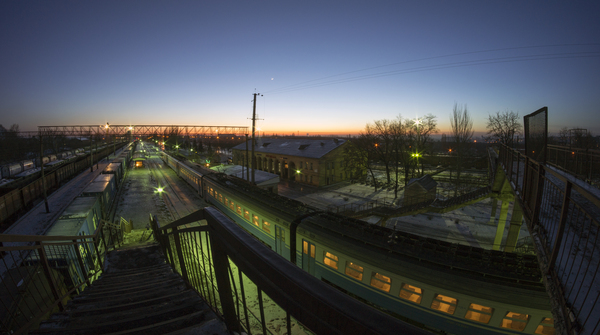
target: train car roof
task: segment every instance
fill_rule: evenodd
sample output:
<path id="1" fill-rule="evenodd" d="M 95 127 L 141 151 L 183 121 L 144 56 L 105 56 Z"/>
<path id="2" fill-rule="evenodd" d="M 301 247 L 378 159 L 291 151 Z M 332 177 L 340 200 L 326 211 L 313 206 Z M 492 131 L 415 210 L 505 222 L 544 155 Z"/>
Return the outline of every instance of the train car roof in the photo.
<path id="1" fill-rule="evenodd" d="M 112 173 L 115 171 L 120 170 L 121 166 L 121 162 L 113 162 L 109 164 L 108 164 L 104 170 L 103 169 L 103 173 Z"/>
<path id="2" fill-rule="evenodd" d="M 95 178 L 93 182 L 109 182 L 116 177 L 115 176 L 114 174 L 100 174 Z"/>
<path id="3" fill-rule="evenodd" d="M 66 219 L 58 219 L 46 234 L 48 236 L 76 236 L 81 229 L 85 218 L 68 218 Z"/>
<path id="4" fill-rule="evenodd" d="M 100 193 L 104 192 L 109 185 L 108 181 L 104 182 L 93 182 L 86 187 L 81 194 L 85 194 Z"/>
<path id="5" fill-rule="evenodd" d="M 60 219 L 66 218 L 87 217 L 88 213 L 93 209 L 95 205 L 98 200 L 94 197 L 77 197 L 63 212 L 60 217 Z"/>

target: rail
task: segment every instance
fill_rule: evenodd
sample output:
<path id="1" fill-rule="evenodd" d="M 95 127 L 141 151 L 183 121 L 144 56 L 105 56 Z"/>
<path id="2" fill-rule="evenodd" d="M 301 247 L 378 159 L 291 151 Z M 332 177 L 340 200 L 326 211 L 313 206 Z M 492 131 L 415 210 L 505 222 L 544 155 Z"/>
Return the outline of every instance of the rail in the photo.
<path id="1" fill-rule="evenodd" d="M 357 333 L 364 334 L 429 334 L 422 330 L 392 317 L 354 299 L 320 281 L 285 259 L 251 236 L 216 209 L 208 207 L 161 227 L 155 216 L 150 215 L 150 222 L 156 238 L 173 269 L 182 275 L 187 284 L 201 294 L 217 314 L 223 317 L 230 331 L 269 334 L 279 328 L 283 332 L 285 328 L 288 334 L 316 333 L 339 334 Z M 205 219 L 206 224 L 191 224 Z"/>
<path id="2" fill-rule="evenodd" d="M 94 235 L 74 236 L 7 235 L 0 234 L 0 274 L 2 278 L 0 285 L 0 334 L 24 334 L 38 326 L 40 322 L 46 319 L 54 312 L 63 311 L 67 301 L 91 284 L 102 272 L 106 252 L 123 242 L 119 229 L 101 222 Z"/>
<path id="3" fill-rule="evenodd" d="M 559 169 L 569 173 L 597 187 L 600 186 L 600 150 L 576 148 L 572 148 L 566 146 L 548 145 L 547 148 L 546 163 Z"/>
<path id="4" fill-rule="evenodd" d="M 528 227 L 532 234 L 540 263 L 544 276 L 544 282 L 551 297 L 555 319 L 555 327 L 569 334 L 598 334 L 600 330 L 600 253 L 600 226 L 598 222 L 600 215 L 600 191 L 573 177 L 558 170 L 540 163 L 513 149 L 503 146 L 499 153 L 499 161 L 523 209 Z"/>

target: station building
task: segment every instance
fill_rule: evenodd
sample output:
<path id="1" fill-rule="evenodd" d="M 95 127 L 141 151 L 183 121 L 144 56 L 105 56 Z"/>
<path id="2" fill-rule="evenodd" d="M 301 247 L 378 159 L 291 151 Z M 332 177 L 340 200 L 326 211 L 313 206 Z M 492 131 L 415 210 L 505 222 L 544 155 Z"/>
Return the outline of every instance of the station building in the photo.
<path id="1" fill-rule="evenodd" d="M 258 138 L 254 147 L 257 164 L 257 169 L 279 175 L 284 180 L 292 180 L 296 182 L 316 186 L 323 186 L 333 184 L 350 178 L 349 174 L 344 170 L 343 149 L 347 142 L 343 139 L 326 139 Z M 234 164 L 246 166 L 252 162 L 245 158 L 251 155 L 252 149 L 250 140 L 248 140 L 248 151 L 245 142 L 232 148 L 232 159 Z"/>

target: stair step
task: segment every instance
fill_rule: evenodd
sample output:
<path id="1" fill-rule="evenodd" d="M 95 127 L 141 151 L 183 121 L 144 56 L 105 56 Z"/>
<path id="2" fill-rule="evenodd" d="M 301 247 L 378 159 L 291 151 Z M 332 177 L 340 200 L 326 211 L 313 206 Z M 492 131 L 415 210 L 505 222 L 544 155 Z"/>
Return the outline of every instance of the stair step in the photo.
<path id="1" fill-rule="evenodd" d="M 125 291 L 133 289 L 137 289 L 145 287 L 149 285 L 160 285 L 161 283 L 170 281 L 174 279 L 178 279 L 181 277 L 177 274 L 171 273 L 163 273 L 159 274 L 156 274 L 145 278 L 129 279 L 122 281 L 115 281 L 108 284 L 99 285 L 95 282 L 89 287 L 84 290 L 83 294 L 87 295 L 100 294 L 106 294 L 105 292 L 109 292 Z"/>
<path id="2" fill-rule="evenodd" d="M 113 272 L 105 272 L 101 275 L 105 278 L 111 278 L 125 276 L 138 274 L 146 272 L 151 272 L 165 270 L 170 270 L 171 266 L 167 264 L 161 264 L 157 265 L 145 267 L 132 269 L 121 270 Z"/>
<path id="3" fill-rule="evenodd" d="M 121 294 L 114 296 L 101 295 L 87 296 L 78 296 L 68 302 L 69 304 L 76 305 L 88 304 L 92 303 L 112 305 L 118 305 L 138 300 L 149 299 L 163 295 L 168 295 L 176 292 L 185 290 L 185 285 L 181 279 L 177 279 L 168 285 L 164 285 L 161 287 L 151 286 L 143 290 Z"/>
<path id="4" fill-rule="evenodd" d="M 115 312 L 123 310 L 128 310 L 150 305 L 163 303 L 164 302 L 168 302 L 174 299 L 190 294 L 189 290 L 182 290 L 172 294 L 166 294 L 148 299 L 140 300 L 136 299 L 136 300 L 131 299 L 128 302 L 117 305 L 106 306 L 100 303 L 79 305 L 75 306 L 77 308 L 71 308 L 66 312 L 71 317 L 76 317 L 94 315 Z"/>
<path id="5" fill-rule="evenodd" d="M 48 329 L 55 330 L 60 330 L 66 334 L 73 333 L 77 334 L 89 332 L 92 333 L 106 333 L 129 330 L 137 328 L 141 325 L 154 326 L 188 314 L 199 312 L 207 313 L 210 309 L 207 304 L 200 300 L 198 296 L 193 296 L 182 299 L 178 299 L 170 303 L 147 306 L 143 308 L 134 309 L 125 313 L 122 311 L 114 313 L 84 317 L 70 318 L 62 313 L 57 313 L 50 319 L 40 324 L 40 330 Z"/>

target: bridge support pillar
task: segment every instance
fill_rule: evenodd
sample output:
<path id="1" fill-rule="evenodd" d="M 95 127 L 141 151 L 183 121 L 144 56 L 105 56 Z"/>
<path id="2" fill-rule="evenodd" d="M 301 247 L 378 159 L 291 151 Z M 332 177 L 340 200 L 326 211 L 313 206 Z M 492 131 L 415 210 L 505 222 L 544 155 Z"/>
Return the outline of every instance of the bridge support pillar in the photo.
<path id="1" fill-rule="evenodd" d="M 496 225 L 495 220 L 496 222 L 496 215 L 498 204 L 498 199 L 496 198 L 492 198 L 492 208 L 490 218 L 490 222 L 489 220 L 490 225 Z"/>
<path id="2" fill-rule="evenodd" d="M 513 252 L 516 246 L 519 236 L 522 224 L 523 212 L 521 207 L 518 202 L 515 201 L 511 217 L 508 234 L 504 251 L 507 252 Z"/>
<path id="3" fill-rule="evenodd" d="M 498 221 L 497 229 L 495 239 L 494 238 L 493 250 L 500 250 L 501 248 L 502 240 L 506 224 L 510 202 L 510 201 L 506 200 L 502 200 L 501 206 L 500 217 Z"/>

